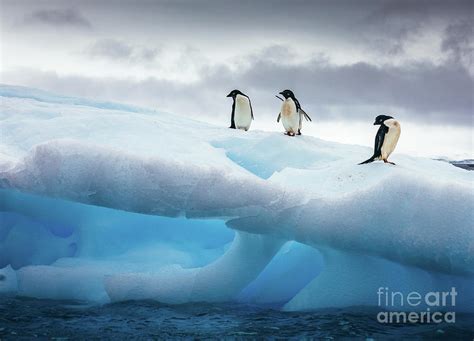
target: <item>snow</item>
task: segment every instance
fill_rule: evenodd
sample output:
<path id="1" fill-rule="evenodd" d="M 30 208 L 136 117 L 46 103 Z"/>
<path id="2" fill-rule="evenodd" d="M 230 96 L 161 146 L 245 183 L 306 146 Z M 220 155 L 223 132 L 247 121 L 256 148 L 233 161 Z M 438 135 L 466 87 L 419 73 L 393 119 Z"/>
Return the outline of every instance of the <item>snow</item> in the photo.
<path id="1" fill-rule="evenodd" d="M 445 290 L 454 284 L 460 292 L 459 310 L 471 310 L 474 305 L 474 174 L 444 162 L 393 153 L 394 166 L 378 163 L 360 166 L 356 164 L 371 155 L 371 148 L 330 142 L 307 136 L 291 138 L 284 136 L 277 125 L 274 133 L 251 130 L 247 132 L 218 127 L 155 110 L 54 95 L 39 90 L 1 85 L 0 141 L 0 273 L 6 278 L 0 282 L 0 291 L 35 297 L 58 299 L 70 298 L 102 303 L 133 299 L 154 299 L 168 303 L 233 300 L 270 305 L 289 310 L 298 310 L 375 304 L 378 286 L 388 286 L 402 290 Z"/>

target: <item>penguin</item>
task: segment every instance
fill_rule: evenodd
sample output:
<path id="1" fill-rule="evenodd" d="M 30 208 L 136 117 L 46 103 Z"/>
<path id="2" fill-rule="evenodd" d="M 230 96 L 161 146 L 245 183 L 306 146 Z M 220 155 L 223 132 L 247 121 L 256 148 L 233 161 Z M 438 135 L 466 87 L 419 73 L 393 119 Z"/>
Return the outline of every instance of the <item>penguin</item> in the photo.
<path id="1" fill-rule="evenodd" d="M 375 118 L 374 125 L 381 125 L 377 132 L 375 139 L 374 153 L 372 157 L 365 161 L 359 164 L 365 164 L 370 163 L 376 160 L 382 160 L 386 163 L 391 163 L 389 164 L 395 165 L 395 163 L 388 161 L 388 158 L 394 150 L 397 144 L 399 137 L 401 133 L 401 128 L 400 123 L 391 116 L 384 115 L 380 115 Z"/>
<path id="2" fill-rule="evenodd" d="M 301 135 L 302 121 L 303 115 L 307 121 L 312 121 L 311 119 L 301 107 L 300 103 L 296 98 L 294 94 L 291 90 L 285 90 L 279 93 L 286 99 L 282 99 L 277 95 L 275 96 L 282 101 L 281 109 L 277 119 L 277 123 L 281 119 L 287 135 L 290 136 Z"/>
<path id="3" fill-rule="evenodd" d="M 231 117 L 231 126 L 228 128 L 235 129 L 241 129 L 247 131 L 250 127 L 252 120 L 254 119 L 252 105 L 249 97 L 237 89 L 230 92 L 227 96 L 233 98 L 233 101 Z"/>

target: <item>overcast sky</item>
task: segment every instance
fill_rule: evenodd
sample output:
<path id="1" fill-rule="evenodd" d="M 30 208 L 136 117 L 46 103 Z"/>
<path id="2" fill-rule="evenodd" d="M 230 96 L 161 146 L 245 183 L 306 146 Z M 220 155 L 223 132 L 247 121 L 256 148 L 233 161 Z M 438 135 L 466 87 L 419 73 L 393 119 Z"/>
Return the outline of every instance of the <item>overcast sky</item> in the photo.
<path id="1" fill-rule="evenodd" d="M 282 130 L 275 121 L 280 106 L 275 94 L 286 88 L 292 89 L 315 123 L 304 128 L 303 132 L 336 141 L 372 145 L 375 132 L 372 123 L 375 115 L 392 112 L 402 123 L 401 151 L 423 155 L 472 156 L 473 150 L 473 1 L 340 1 L 220 1 L 216 0 L 162 1 L 43 1 L 1 0 L 1 82 L 36 87 L 65 94 L 125 102 L 151 107 L 224 125 L 228 124 L 231 104 L 225 95 L 236 87 L 251 97 L 255 112 L 255 129 Z"/>

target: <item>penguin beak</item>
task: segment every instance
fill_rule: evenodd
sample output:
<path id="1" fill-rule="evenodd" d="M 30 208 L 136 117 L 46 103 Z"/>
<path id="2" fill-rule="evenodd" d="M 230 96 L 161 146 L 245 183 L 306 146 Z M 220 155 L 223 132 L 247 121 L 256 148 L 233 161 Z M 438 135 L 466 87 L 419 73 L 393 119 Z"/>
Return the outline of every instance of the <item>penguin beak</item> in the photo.
<path id="1" fill-rule="evenodd" d="M 282 91 L 283 92 L 279 92 L 280 95 L 284 95 L 284 92 Z"/>
<path id="2" fill-rule="evenodd" d="M 230 93 L 225 97 L 233 97 L 232 93 Z"/>

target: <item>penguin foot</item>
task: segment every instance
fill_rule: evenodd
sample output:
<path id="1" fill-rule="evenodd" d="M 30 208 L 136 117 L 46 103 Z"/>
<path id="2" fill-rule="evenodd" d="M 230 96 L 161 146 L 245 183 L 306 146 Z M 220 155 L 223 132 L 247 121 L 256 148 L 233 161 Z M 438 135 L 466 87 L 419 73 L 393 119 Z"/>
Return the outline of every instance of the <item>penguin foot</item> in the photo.
<path id="1" fill-rule="evenodd" d="M 397 165 L 393 162 L 391 162 L 385 159 L 384 160 L 383 159 L 384 163 L 390 163 L 388 164 Z"/>

